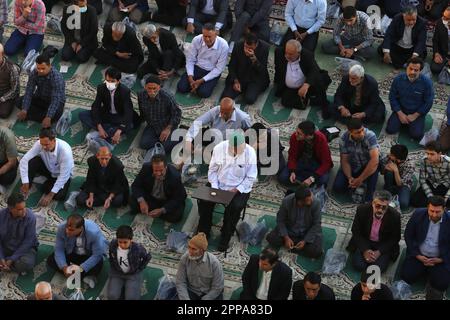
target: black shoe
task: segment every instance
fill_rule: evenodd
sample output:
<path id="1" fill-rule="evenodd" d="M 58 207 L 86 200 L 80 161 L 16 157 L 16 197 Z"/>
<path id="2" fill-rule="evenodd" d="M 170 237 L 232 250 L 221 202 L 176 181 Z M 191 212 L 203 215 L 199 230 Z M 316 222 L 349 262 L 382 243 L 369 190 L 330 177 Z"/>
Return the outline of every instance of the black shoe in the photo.
<path id="1" fill-rule="evenodd" d="M 228 244 L 222 243 L 223 242 L 219 243 L 217 251 L 218 250 L 220 252 L 226 252 L 228 248 Z"/>

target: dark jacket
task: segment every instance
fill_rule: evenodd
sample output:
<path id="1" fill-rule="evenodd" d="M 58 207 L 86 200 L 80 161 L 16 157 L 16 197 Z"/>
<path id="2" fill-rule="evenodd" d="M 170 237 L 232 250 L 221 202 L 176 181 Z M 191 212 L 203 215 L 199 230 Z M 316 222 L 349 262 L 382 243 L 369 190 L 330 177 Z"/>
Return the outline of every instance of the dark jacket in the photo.
<path id="1" fill-rule="evenodd" d="M 181 181 L 180 173 L 171 165 L 167 165 L 166 175 L 164 181 L 164 192 L 167 198 L 166 202 L 163 206 L 167 212 L 174 212 L 178 207 L 183 206 L 187 196 L 186 191 Z M 135 179 L 131 186 L 132 194 L 136 199 L 146 196 L 150 196 L 152 193 L 154 181 L 153 173 L 151 164 L 144 164 L 141 170 Z"/>
<path id="2" fill-rule="evenodd" d="M 307 300 L 304 285 L 304 280 L 299 280 L 293 283 L 293 293 L 292 300 Z M 319 291 L 315 299 L 313 300 L 335 300 L 335 295 L 332 289 L 326 285 L 322 283 L 321 283 Z"/>
<path id="3" fill-rule="evenodd" d="M 450 58 L 450 56 L 448 53 L 449 50 L 448 45 L 448 29 L 443 23 L 442 19 L 439 19 L 436 24 L 433 37 L 433 59 L 435 53 L 439 53 L 443 58 Z"/>
<path id="4" fill-rule="evenodd" d="M 402 14 L 400 13 L 394 17 L 385 34 L 384 39 L 382 46 L 383 49 L 391 49 L 392 44 L 397 43 L 403 36 L 405 25 Z M 419 16 L 417 16 L 417 21 L 412 30 L 412 40 L 414 47 L 414 51 L 420 55 L 426 54 L 426 39 L 427 35 L 426 26 L 427 23 L 426 20 Z"/>
<path id="5" fill-rule="evenodd" d="M 315 59 L 313 53 L 306 49 L 304 47 L 301 51 L 299 64 L 301 69 L 305 76 L 305 82 L 311 85 L 311 87 L 318 88 L 321 86 L 321 71 Z M 285 82 L 287 66 L 288 61 L 286 59 L 284 55 L 284 51 L 282 50 L 277 54 L 275 54 L 275 72 L 274 83 L 276 86 L 276 90 L 275 95 L 279 97 L 286 87 Z"/>
<path id="6" fill-rule="evenodd" d="M 376 289 L 370 296 L 370 301 L 387 300 L 394 300 L 391 290 L 384 284 L 380 284 L 380 289 Z M 362 300 L 363 292 L 361 287 L 361 283 L 357 283 L 354 287 L 351 292 L 351 300 L 354 301 Z"/>
<path id="7" fill-rule="evenodd" d="M 112 35 L 112 24 L 105 24 L 104 29 L 104 34 L 102 40 L 102 44 L 103 48 L 111 54 L 113 54 L 117 51 L 122 52 L 127 52 L 132 54 L 132 57 L 137 58 L 138 61 L 142 62 L 144 58 L 143 50 L 139 41 L 136 36 L 136 33 L 128 26 L 126 26 L 126 30 L 124 34 L 121 39 L 117 42 L 113 40 Z"/>
<path id="8" fill-rule="evenodd" d="M 247 25 L 251 28 L 259 23 L 265 21 L 268 25 L 272 5 L 274 0 L 237 0 L 234 7 L 234 11 L 236 19 L 237 20 L 244 11 L 250 14 L 251 18 Z"/>
<path id="9" fill-rule="evenodd" d="M 218 22 L 224 24 L 226 23 L 228 11 L 229 11 L 228 6 L 229 8 L 229 1 L 227 0 L 213 0 L 213 5 L 214 9 L 217 14 L 217 18 L 216 22 Z M 206 0 L 191 0 L 187 18 L 191 18 L 195 19 L 196 14 L 201 12 L 202 10 L 205 6 L 207 2 Z"/>
<path id="10" fill-rule="evenodd" d="M 267 299 L 270 300 L 287 300 L 291 290 L 292 280 L 292 272 L 291 268 L 281 261 L 278 261 L 272 270 Z M 251 255 L 250 259 L 246 267 L 242 276 L 243 290 L 240 296 L 240 300 L 257 300 L 256 294 L 259 287 L 262 275 L 262 270 L 260 273 L 259 264 L 259 255 Z"/>
<path id="11" fill-rule="evenodd" d="M 382 220 L 379 232 L 378 250 L 383 254 L 389 255 L 394 262 L 399 254 L 399 242 L 401 238 L 401 223 L 400 214 L 394 209 L 389 206 Z M 373 219 L 373 212 L 372 203 L 358 205 L 352 228 L 352 237 L 347 248 L 348 250 L 353 252 L 357 249 L 362 252 L 372 249 L 370 237 Z"/>
<path id="12" fill-rule="evenodd" d="M 240 42 L 234 47 L 228 67 L 228 75 L 226 82 L 230 84 L 233 84 L 236 77 L 240 83 L 244 83 L 255 82 L 259 83 L 263 86 L 268 86 L 270 81 L 267 66 L 269 51 L 270 47 L 264 40 L 260 40 L 255 50 L 255 55 L 257 59 L 257 63 L 252 64 L 251 59 L 244 54 L 244 41 Z"/>
<path id="13" fill-rule="evenodd" d="M 295 197 L 295 192 L 285 197 L 277 214 L 277 228 L 278 232 L 281 237 L 288 235 L 288 231 L 294 226 L 296 222 L 298 209 Z M 312 205 L 304 208 L 304 214 L 306 230 L 306 234 L 303 240 L 307 243 L 315 243 L 317 238 L 322 239 L 321 218 L 321 213 L 320 202 L 315 198 Z"/>
<path id="14" fill-rule="evenodd" d="M 174 62 L 173 63 L 175 69 L 182 67 L 185 63 L 185 56 L 179 47 L 175 36 L 173 33 L 163 28 L 159 28 L 159 41 L 162 51 L 171 51 L 172 53 Z M 148 61 L 152 66 L 153 68 L 157 70 L 161 68 L 158 62 L 162 56 L 162 55 L 157 46 L 151 41 L 147 38 L 143 36 L 143 42 L 147 47 L 149 51 Z"/>
<path id="15" fill-rule="evenodd" d="M 80 24 L 81 28 L 80 33 L 80 43 L 83 48 L 89 48 L 93 50 L 98 47 L 98 41 L 97 37 L 98 29 L 98 22 L 96 9 L 89 4 L 87 7 L 87 12 L 81 14 L 81 19 Z M 68 29 L 68 23 L 70 20 L 73 13 L 67 12 L 69 6 L 65 6 L 63 10 L 63 15 L 61 23 L 61 27 L 64 35 L 65 40 L 65 44 L 70 46 L 74 42 L 76 42 L 75 37 L 75 29 Z"/>
<path id="16" fill-rule="evenodd" d="M 128 260 L 130 269 L 127 275 L 135 274 L 140 272 L 144 270 L 148 263 L 151 259 L 151 253 L 146 251 L 146 250 L 142 245 L 132 241 L 128 254 Z M 117 273 L 124 274 L 119 264 L 117 254 L 118 244 L 117 239 L 113 239 L 110 243 L 109 250 L 109 260 L 111 268 Z"/>
<path id="17" fill-rule="evenodd" d="M 366 119 L 370 119 L 380 114 L 385 114 L 385 105 L 380 96 L 377 81 L 373 77 L 369 75 L 365 75 L 362 85 L 361 93 L 361 106 L 366 114 Z M 351 103 L 356 92 L 356 87 L 351 85 L 349 79 L 349 75 L 345 75 L 342 80 L 338 87 L 334 96 L 334 102 L 336 108 L 342 105 L 348 108 L 352 105 Z"/>
<path id="18" fill-rule="evenodd" d="M 421 208 L 415 210 L 415 211 L 408 222 L 405 230 L 404 237 L 407 247 L 406 253 L 408 257 L 415 257 L 421 254 L 420 249 L 421 244 L 424 242 L 427 235 L 430 221 L 428 215 L 427 208 Z M 443 260 L 443 263 L 447 270 L 450 271 L 450 214 L 446 211 L 443 215 L 439 235 L 439 246 L 440 256 Z"/>
<path id="19" fill-rule="evenodd" d="M 118 114 L 122 120 L 120 124 L 123 133 L 123 131 L 133 123 L 133 108 L 129 89 L 125 86 L 119 83 L 114 93 L 114 106 Z M 91 110 L 91 114 L 95 125 L 97 125 L 105 122 L 111 114 L 111 95 L 105 83 L 103 83 L 97 86 L 97 92 L 95 100 L 92 105 Z"/>
<path id="20" fill-rule="evenodd" d="M 124 198 L 124 204 L 128 203 L 129 191 L 129 187 L 127 178 L 124 173 L 124 167 L 120 160 L 116 157 L 112 155 L 104 174 L 101 174 L 102 168 L 96 156 L 92 156 L 87 160 L 88 166 L 88 170 L 86 180 L 82 186 L 81 189 L 88 193 L 94 193 L 104 192 L 118 194 L 123 194 Z"/>

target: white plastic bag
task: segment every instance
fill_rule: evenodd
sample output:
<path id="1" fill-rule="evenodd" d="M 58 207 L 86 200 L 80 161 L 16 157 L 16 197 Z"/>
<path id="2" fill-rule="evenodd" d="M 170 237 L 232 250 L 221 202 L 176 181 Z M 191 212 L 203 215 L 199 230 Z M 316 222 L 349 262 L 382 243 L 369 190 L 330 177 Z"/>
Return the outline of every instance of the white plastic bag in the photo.
<path id="1" fill-rule="evenodd" d="M 58 135 L 63 136 L 68 132 L 72 118 L 72 114 L 70 110 L 68 109 L 66 110 L 65 110 L 63 114 L 58 121 L 56 125 L 55 130 Z"/>
<path id="2" fill-rule="evenodd" d="M 188 239 L 187 241 L 187 234 L 183 232 L 179 232 L 174 230 L 175 229 L 171 229 L 167 237 L 166 242 L 166 250 L 171 251 L 173 251 L 179 253 L 183 253 L 186 251 Z"/>
<path id="3" fill-rule="evenodd" d="M 342 76 L 347 75 L 351 67 L 355 65 L 361 65 L 361 63 L 359 61 L 347 58 L 339 57 L 335 57 L 335 62 L 338 64 L 337 69 L 340 73 Z"/>
<path id="4" fill-rule="evenodd" d="M 419 144 L 425 146 L 428 142 L 435 141 L 438 139 L 439 133 L 439 129 L 437 128 L 431 128 L 430 130 L 425 133 Z"/>
<path id="5" fill-rule="evenodd" d="M 421 69 L 421 74 L 429 78 L 430 79 L 432 79 L 432 74 L 431 69 L 429 63 L 425 62 L 422 71 Z"/>
<path id="6" fill-rule="evenodd" d="M 94 131 L 92 132 L 91 132 L 86 135 L 86 139 L 88 146 L 88 150 L 95 155 L 100 147 L 105 146 L 106 146 L 112 151 L 115 147 L 115 145 L 111 144 L 107 141 L 105 139 L 101 138 L 98 132 L 99 131 Z"/>
<path id="7" fill-rule="evenodd" d="M 71 192 L 68 198 L 64 203 L 64 208 L 65 206 L 66 211 L 71 212 L 75 211 L 77 207 L 76 197 L 80 194 L 79 193 L 78 191 L 75 191 Z"/>
<path id="8" fill-rule="evenodd" d="M 411 286 L 403 280 L 400 280 L 395 282 L 391 285 L 391 289 L 393 296 L 395 300 L 409 300 L 412 294 Z"/>
<path id="9" fill-rule="evenodd" d="M 38 55 L 39 57 L 39 53 L 38 51 L 37 53 L 35 49 L 33 49 L 28 52 L 28 53 L 21 66 L 22 71 L 27 72 L 25 73 L 30 74 L 35 68 L 35 61 L 37 57 Z"/>
<path id="10" fill-rule="evenodd" d="M 160 142 L 157 142 L 152 148 L 148 150 L 144 158 L 144 163 L 149 163 L 153 157 L 153 156 L 158 154 L 161 155 L 165 155 L 165 150 L 163 146 Z"/>
<path id="11" fill-rule="evenodd" d="M 338 274 L 345 268 L 347 257 L 348 256 L 346 252 L 332 248 L 328 249 L 326 253 L 325 258 L 322 269 L 322 273 L 330 275 L 334 274 Z"/>
<path id="12" fill-rule="evenodd" d="M 60 18 L 55 15 L 51 14 L 47 14 L 48 21 L 47 22 L 47 28 L 62 34 L 63 33 L 62 31 Z"/>
<path id="13" fill-rule="evenodd" d="M 69 296 L 68 300 L 85 300 L 84 296 L 81 290 L 82 289 L 76 289 L 76 291 L 75 291 Z"/>
<path id="14" fill-rule="evenodd" d="M 448 67 L 444 67 L 441 71 L 438 76 L 438 83 L 443 84 L 450 85 L 450 68 Z"/>
<path id="15" fill-rule="evenodd" d="M 178 300 L 178 295 L 176 287 L 176 284 L 173 278 L 169 275 L 165 275 L 159 279 L 159 284 L 157 292 L 155 296 L 154 300 Z"/>
<path id="16" fill-rule="evenodd" d="M 129 17 L 125 17 L 122 21 L 124 23 L 132 29 L 133 29 L 135 33 L 138 33 L 138 28 L 134 22 L 130 21 Z"/>
<path id="17" fill-rule="evenodd" d="M 34 212 L 36 219 L 36 234 L 38 235 L 41 231 L 44 228 L 47 217 L 47 216 L 43 210 L 42 210 L 38 212 Z"/>
<path id="18" fill-rule="evenodd" d="M 389 206 L 393 208 L 399 212 L 401 212 L 399 199 L 398 195 L 394 195 L 390 203 L 389 202 Z"/>
<path id="19" fill-rule="evenodd" d="M 137 78 L 137 76 L 136 74 L 132 74 L 122 73 L 121 78 L 121 84 L 122 84 L 131 90 L 135 83 Z"/>
<path id="20" fill-rule="evenodd" d="M 386 32 L 389 26 L 392 21 L 393 20 L 386 15 L 385 14 L 381 20 L 381 32 L 383 36 Z"/>
<path id="21" fill-rule="evenodd" d="M 276 45 L 280 45 L 282 40 L 283 36 L 282 28 L 280 22 L 276 21 L 273 24 L 273 25 L 270 32 L 270 42 Z"/>

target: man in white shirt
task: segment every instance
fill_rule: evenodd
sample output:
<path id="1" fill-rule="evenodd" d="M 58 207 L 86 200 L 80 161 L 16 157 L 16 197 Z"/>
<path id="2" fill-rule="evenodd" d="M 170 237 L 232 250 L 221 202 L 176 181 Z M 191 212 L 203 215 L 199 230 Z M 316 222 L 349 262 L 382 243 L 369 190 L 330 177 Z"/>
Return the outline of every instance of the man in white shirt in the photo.
<path id="1" fill-rule="evenodd" d="M 230 137 L 230 139 L 219 143 L 214 149 L 208 172 L 208 179 L 209 183 L 212 188 L 234 192 L 235 194 L 232 200 L 225 210 L 221 238 L 218 249 L 220 251 L 226 251 L 230 239 L 233 234 L 241 212 L 244 209 L 249 198 L 252 187 L 257 177 L 257 159 L 255 150 L 245 142 L 244 134 L 240 131 L 235 131 Z M 198 228 L 198 232 L 203 232 L 209 236 L 212 224 L 212 213 L 216 203 L 205 201 L 199 201 L 198 208 L 200 218 Z"/>
<path id="2" fill-rule="evenodd" d="M 226 66 L 229 48 L 226 40 L 218 36 L 212 24 L 208 23 L 203 26 L 202 35 L 197 36 L 193 39 L 186 58 L 186 73 L 182 76 L 177 85 L 177 90 L 182 93 L 196 93 L 199 97 L 204 98 L 210 97 L 220 77 Z"/>
<path id="3" fill-rule="evenodd" d="M 64 200 L 67 194 L 70 185 L 72 172 L 74 167 L 74 163 L 71 146 L 63 140 L 57 139 L 54 130 L 50 128 L 44 128 L 40 130 L 39 139 L 27 153 L 23 157 L 20 161 L 19 168 L 22 182 L 21 191 L 26 197 L 29 193 L 32 183 L 35 177 L 40 175 L 48 178 L 43 185 L 42 191 L 46 195 L 41 198 L 40 203 L 41 206 L 48 206 L 53 199 L 58 200 Z"/>
<path id="4" fill-rule="evenodd" d="M 187 16 L 183 21 L 183 25 L 188 33 L 201 34 L 203 25 L 207 23 L 214 24 L 215 30 L 223 32 L 230 28 L 231 28 L 232 18 L 229 8 L 229 0 L 190 0 L 189 10 Z"/>

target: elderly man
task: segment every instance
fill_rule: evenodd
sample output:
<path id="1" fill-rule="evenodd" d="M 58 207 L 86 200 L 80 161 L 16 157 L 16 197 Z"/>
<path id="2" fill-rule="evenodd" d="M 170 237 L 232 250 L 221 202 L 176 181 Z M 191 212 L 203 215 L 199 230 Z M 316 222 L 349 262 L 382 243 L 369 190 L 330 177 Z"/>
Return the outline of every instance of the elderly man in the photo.
<path id="1" fill-rule="evenodd" d="M 29 76 L 24 95 L 20 105 L 21 111 L 16 115 L 19 121 L 29 120 L 43 123 L 41 127 L 46 128 L 50 127 L 52 123 L 56 123 L 63 113 L 66 98 L 65 93 L 65 82 L 63 77 L 59 71 L 50 64 L 50 58 L 42 54 L 36 58 L 36 68 Z"/>
<path id="2" fill-rule="evenodd" d="M 184 54 L 179 47 L 175 35 L 170 31 L 163 28 L 157 28 L 152 24 L 148 24 L 144 30 L 143 35 L 143 43 L 147 46 L 149 53 L 147 61 L 138 68 L 137 75 L 138 78 L 142 78 L 147 74 L 156 74 L 161 81 L 167 80 L 175 75 L 177 70 L 185 64 L 185 58 Z"/>
<path id="3" fill-rule="evenodd" d="M 36 218 L 32 210 L 26 207 L 24 196 L 19 193 L 13 193 L 7 200 L 7 208 L 0 210 L 0 271 L 13 271 L 20 273 L 31 271 L 35 264 L 38 245 L 39 245 L 36 233 Z"/>
<path id="4" fill-rule="evenodd" d="M 450 5 L 447 5 L 446 9 L 442 13 L 442 18 L 437 21 L 434 32 L 433 37 L 433 58 L 430 67 L 431 71 L 436 74 L 440 73 L 444 67 L 449 67 L 450 65 L 449 35 L 449 28 L 448 24 L 450 20 Z"/>
<path id="5" fill-rule="evenodd" d="M 66 6 L 63 10 L 63 15 L 61 23 L 61 27 L 65 38 L 61 56 L 62 61 L 74 61 L 79 63 L 83 63 L 87 62 L 97 48 L 98 44 L 97 36 L 98 30 L 98 22 L 96 9 L 92 6 L 87 4 L 87 0 L 75 0 L 73 5 Z M 73 19 L 74 8 L 79 8 L 79 14 L 80 24 L 70 23 L 70 19 Z"/>
<path id="6" fill-rule="evenodd" d="M 425 58 L 427 53 L 426 48 L 426 36 L 427 38 L 426 22 L 423 18 L 418 17 L 416 7 L 408 6 L 403 9 L 401 14 L 396 15 L 390 24 L 385 34 L 383 42 L 378 49 L 379 54 L 383 56 L 384 63 L 391 64 L 397 69 L 402 68 L 409 58 L 417 57 Z"/>
<path id="7" fill-rule="evenodd" d="M 24 56 L 27 56 L 28 52 L 34 49 L 37 52 L 39 52 L 43 42 L 46 24 L 46 17 L 45 19 L 46 9 L 44 3 L 40 0 L 16 0 L 14 6 L 14 23 L 16 28 L 8 40 L 5 45 L 5 54 L 9 56 L 15 55 L 20 49 L 24 48 Z"/>
<path id="8" fill-rule="evenodd" d="M 5 56 L 4 49 L 3 45 L 0 44 L 0 118 L 4 119 L 9 117 L 15 105 L 16 101 L 19 96 L 20 90 L 20 78 L 19 80 L 20 67 Z"/>
<path id="9" fill-rule="evenodd" d="M 214 28 L 217 33 L 221 32 L 222 33 L 231 27 L 232 21 L 232 17 L 229 8 L 229 0 L 191 0 L 190 3 L 189 10 L 186 17 L 183 21 L 183 25 L 188 33 L 200 34 L 205 25 L 208 24 L 214 25 Z"/>
<path id="10" fill-rule="evenodd" d="M 109 143 L 116 144 L 120 142 L 122 135 L 133 129 L 133 107 L 130 95 L 130 89 L 120 83 L 121 77 L 121 72 L 113 67 L 109 67 L 105 72 L 105 79 L 104 83 L 98 85 L 96 96 L 90 111 L 83 111 L 79 113 L 79 118 L 81 122 L 86 128 L 97 130 L 101 138 L 106 139 Z"/>
<path id="11" fill-rule="evenodd" d="M 360 203 L 371 201 L 375 190 L 378 177 L 379 151 L 379 147 L 376 136 L 374 132 L 364 127 L 360 119 L 352 118 L 347 123 L 348 131 L 343 134 L 339 143 L 340 153 L 340 161 L 341 167 L 337 173 L 333 187 L 333 190 L 338 193 L 346 193 L 350 191 L 352 195 L 353 202 Z"/>
<path id="12" fill-rule="evenodd" d="M 385 105 L 380 96 L 377 81 L 371 76 L 365 73 L 363 66 L 359 65 L 354 65 L 349 69 L 349 74 L 343 76 L 334 96 L 334 104 L 330 105 L 330 113 L 335 119 L 344 123 L 350 118 L 356 118 L 360 119 L 365 123 L 372 123 L 376 124 L 383 123 L 386 111 Z"/>
<path id="13" fill-rule="evenodd" d="M 293 283 L 293 287 L 292 300 L 310 300 L 323 301 L 329 300 L 331 301 L 335 300 L 335 295 L 332 289 L 328 286 L 322 283 L 321 282 L 321 276 L 314 272 L 308 272 L 305 276 L 303 280 L 299 280 Z"/>
<path id="14" fill-rule="evenodd" d="M 199 97 L 204 98 L 210 97 L 220 77 L 226 66 L 229 48 L 226 40 L 218 36 L 212 24 L 208 23 L 203 26 L 202 34 L 193 38 L 189 51 L 186 57 L 186 73 L 182 76 L 177 85 L 177 90 L 182 93 L 196 93 Z"/>
<path id="15" fill-rule="evenodd" d="M 287 42 L 284 51 L 284 55 L 279 51 L 275 51 L 275 74 L 274 83 L 276 87 L 275 95 L 281 98 L 281 104 L 287 108 L 306 109 L 308 105 L 311 96 L 316 96 L 317 103 L 322 109 L 322 114 L 324 118 L 328 118 L 328 103 L 326 95 L 326 90 L 329 83 L 322 74 L 312 52 L 302 48 L 300 42 L 292 39 Z"/>
<path id="16" fill-rule="evenodd" d="M 366 60 L 370 59 L 376 55 L 376 50 L 372 46 L 374 40 L 372 30 L 369 26 L 369 16 L 365 13 L 361 11 L 357 11 L 354 6 L 348 6 L 343 9 L 343 12 L 340 16 L 338 21 L 333 30 L 333 38 L 322 45 L 323 52 L 327 54 L 338 55 L 347 58 L 353 58 L 365 61 Z"/>
<path id="17" fill-rule="evenodd" d="M 161 83 L 159 78 L 155 76 L 149 76 L 146 80 L 145 88 L 138 95 L 138 103 L 141 119 L 148 123 L 142 134 L 139 146 L 143 149 L 148 150 L 154 147 L 157 142 L 161 142 L 168 155 L 172 149 L 179 140 L 172 139 L 172 132 L 178 128 L 181 118 L 181 110 L 173 95 L 164 89 L 161 89 Z"/>
<path id="18" fill-rule="evenodd" d="M 450 283 L 450 222 L 449 215 L 445 208 L 445 199 L 440 196 L 433 196 L 428 199 L 428 204 L 427 208 L 416 209 L 407 224 L 404 236 L 407 248 L 406 257 L 404 261 L 401 273 L 401 278 L 411 285 L 419 280 L 425 275 L 427 275 L 427 290 L 426 299 L 438 299 L 442 300 L 444 292 L 446 291 Z"/>
<path id="19" fill-rule="evenodd" d="M 134 213 L 141 213 L 152 218 L 158 218 L 173 223 L 179 222 L 183 216 L 187 194 L 181 180 L 180 174 L 172 165 L 168 165 L 165 157 L 157 154 L 153 156 L 150 164 L 144 164 L 141 170 L 135 179 L 131 186 L 131 200 L 130 204 Z"/>
<path id="20" fill-rule="evenodd" d="M 116 208 L 128 203 L 129 190 L 128 181 L 124 173 L 124 166 L 118 158 L 112 155 L 108 147 L 104 146 L 98 149 L 96 156 L 92 156 L 87 160 L 88 170 L 86 180 L 82 186 L 81 190 L 76 199 L 77 203 L 79 207 L 85 207 L 92 209 L 93 207 L 102 206 L 107 209 L 111 206 Z"/>
<path id="21" fill-rule="evenodd" d="M 268 234 L 266 238 L 270 245 L 278 248 L 282 246 L 295 253 L 311 258 L 318 258 L 323 254 L 322 245 L 321 214 L 320 202 L 316 199 L 310 189 L 302 184 L 295 192 L 288 195 L 283 199 L 281 206 L 277 214 L 277 224 L 275 229 Z"/>
<path id="22" fill-rule="evenodd" d="M 375 191 L 372 202 L 358 206 L 352 227 L 352 237 L 347 248 L 349 251 L 353 252 L 353 258 L 352 263 L 354 268 L 358 271 L 363 271 L 372 265 L 378 266 L 382 272 L 386 271 L 390 261 L 395 261 L 399 254 L 399 243 L 401 236 L 401 229 L 400 214 L 393 208 L 389 206 L 392 197 L 389 191 Z"/>
<path id="23" fill-rule="evenodd" d="M 125 73 L 135 73 L 144 58 L 142 47 L 133 29 L 122 22 L 115 22 L 112 24 L 105 24 L 103 31 L 102 46 L 95 51 L 93 55 L 97 60 L 97 64 L 101 64 L 115 67 L 116 68 Z"/>
<path id="24" fill-rule="evenodd" d="M 4 194 L 6 191 L 5 187 L 13 183 L 15 179 L 17 174 L 18 158 L 18 154 L 15 139 L 15 134 L 8 128 L 0 125 L 0 194 Z"/>
<path id="25" fill-rule="evenodd" d="M 55 252 L 50 255 L 47 260 L 48 266 L 57 271 L 64 274 L 66 278 L 76 272 L 80 272 L 84 282 L 88 284 L 91 288 L 95 288 L 95 277 L 101 272 L 103 265 L 103 258 L 106 254 L 107 246 L 107 242 L 101 230 L 97 224 L 91 220 L 85 219 L 80 214 L 70 214 L 66 221 L 62 222 L 57 228 L 55 248 Z"/>
<path id="26" fill-rule="evenodd" d="M 233 199 L 224 210 L 223 226 L 221 230 L 221 239 L 218 248 L 219 251 L 226 251 L 230 240 L 235 230 L 236 225 L 239 219 L 241 212 L 245 207 L 249 198 L 253 185 L 257 177 L 257 159 L 255 150 L 245 142 L 245 138 L 242 132 L 236 130 L 227 140 L 220 143 L 214 147 L 212 157 L 209 165 L 208 176 L 209 185 L 213 188 L 223 190 L 230 191 L 234 193 Z M 212 214 L 216 203 L 200 200 L 198 205 L 198 209 L 200 217 L 198 228 L 198 232 L 203 232 L 209 237 L 212 224 Z"/>
<path id="27" fill-rule="evenodd" d="M 57 294 L 53 293 L 51 285 L 49 282 L 41 281 L 36 284 L 34 293 L 29 295 L 26 300 L 67 300 L 67 298 L 62 295 Z"/>
<path id="28" fill-rule="evenodd" d="M 222 265 L 215 255 L 207 251 L 208 243 L 205 233 L 198 233 L 188 242 L 188 250 L 181 258 L 178 267 L 176 278 L 176 286 L 179 300 L 223 300 L 224 278 Z"/>
<path id="29" fill-rule="evenodd" d="M 258 255 L 254 254 L 250 256 L 250 258 L 242 276 L 243 291 L 241 293 L 240 300 L 287 300 L 289 296 L 292 284 L 292 269 L 283 262 L 279 260 L 279 257 L 275 249 L 271 248 L 266 248 Z"/>
<path id="30" fill-rule="evenodd" d="M 42 191 L 45 195 L 40 199 L 40 205 L 44 206 L 48 206 L 52 200 L 65 200 L 71 181 L 72 172 L 74 167 L 74 163 L 71 146 L 68 143 L 60 139 L 56 138 L 56 134 L 51 128 L 41 129 L 39 136 L 39 141 L 36 141 L 31 149 L 24 155 L 20 161 L 19 166 L 22 184 L 21 191 L 27 197 L 35 177 L 40 175 L 48 178 L 43 185 Z"/>
<path id="31" fill-rule="evenodd" d="M 389 94 L 390 104 L 393 112 L 387 122 L 386 131 L 389 134 L 397 134 L 403 125 L 408 127 L 410 137 L 418 141 L 423 138 L 425 127 L 425 117 L 432 107 L 434 98 L 434 91 L 432 81 L 426 76 L 420 73 L 424 64 L 423 60 L 417 57 L 413 57 L 407 61 L 406 73 L 399 74 L 393 80 Z"/>

